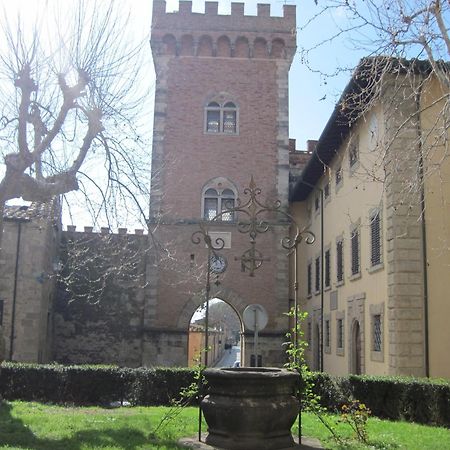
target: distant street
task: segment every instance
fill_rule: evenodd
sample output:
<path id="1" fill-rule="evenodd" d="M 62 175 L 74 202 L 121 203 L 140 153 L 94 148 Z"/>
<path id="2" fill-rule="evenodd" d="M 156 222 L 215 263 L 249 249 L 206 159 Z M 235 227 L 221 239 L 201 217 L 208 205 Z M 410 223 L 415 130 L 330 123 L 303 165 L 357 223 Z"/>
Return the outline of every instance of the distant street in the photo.
<path id="1" fill-rule="evenodd" d="M 235 362 L 236 361 L 240 362 L 240 346 L 232 346 L 231 351 L 226 349 L 221 359 L 216 363 L 214 367 L 233 367 Z"/>

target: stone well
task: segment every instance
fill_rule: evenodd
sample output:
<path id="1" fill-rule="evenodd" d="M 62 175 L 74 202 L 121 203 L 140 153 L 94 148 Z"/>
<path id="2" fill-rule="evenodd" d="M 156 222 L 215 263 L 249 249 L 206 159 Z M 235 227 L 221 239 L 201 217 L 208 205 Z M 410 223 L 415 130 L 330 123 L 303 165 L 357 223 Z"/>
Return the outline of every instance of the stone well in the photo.
<path id="1" fill-rule="evenodd" d="M 300 380 L 299 374 L 282 369 L 274 368 L 242 368 L 207 369 L 204 373 L 207 383 L 207 389 L 208 395 L 201 401 L 201 407 L 208 426 L 208 434 L 206 438 L 206 444 L 216 447 L 233 450 L 264 450 L 281 449 L 293 446 L 294 442 L 290 430 L 296 419 L 300 407 L 294 393 Z"/>

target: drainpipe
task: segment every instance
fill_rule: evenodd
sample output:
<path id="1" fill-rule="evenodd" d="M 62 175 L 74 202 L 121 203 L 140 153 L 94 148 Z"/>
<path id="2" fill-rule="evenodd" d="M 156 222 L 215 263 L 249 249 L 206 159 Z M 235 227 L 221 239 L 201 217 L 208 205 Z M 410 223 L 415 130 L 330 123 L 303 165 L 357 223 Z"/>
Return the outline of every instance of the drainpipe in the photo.
<path id="1" fill-rule="evenodd" d="M 20 220 L 18 223 L 17 241 L 16 246 L 16 255 L 14 275 L 13 297 L 12 302 L 11 325 L 10 343 L 9 360 L 11 361 L 13 357 L 14 345 L 15 321 L 16 306 L 18 283 L 19 257 L 20 250 L 21 236 L 22 228 L 21 226 L 22 224 Z"/>
<path id="2" fill-rule="evenodd" d="M 319 354 L 319 371 L 323 373 L 324 367 L 323 344 L 324 313 L 324 194 L 323 189 L 310 183 L 300 179 L 300 183 L 310 187 L 320 192 L 321 197 L 320 206 L 320 214 L 321 218 L 320 225 L 321 252 L 320 261 L 320 280 L 321 290 L 320 309 L 320 331 Z"/>
<path id="3" fill-rule="evenodd" d="M 320 231 L 321 239 L 321 303 L 320 310 L 321 314 L 320 327 L 320 355 L 319 368 L 320 372 L 324 372 L 324 362 L 323 347 L 324 337 L 323 333 L 324 325 L 324 193 L 322 189 L 316 188 L 320 190 L 321 198 L 321 205 L 320 203 L 321 211 L 320 210 L 321 218 L 321 227 Z"/>
<path id="4" fill-rule="evenodd" d="M 429 350 L 429 321 L 428 298 L 428 276 L 427 253 L 427 240 L 425 212 L 425 198 L 424 175 L 424 166 L 422 142 L 422 136 L 420 120 L 420 101 L 422 90 L 422 85 L 420 85 L 418 93 L 416 96 L 417 120 L 417 129 L 419 153 L 419 169 L 420 191 L 420 203 L 422 220 L 421 223 L 422 245 L 422 258 L 423 272 L 424 294 L 424 310 L 425 344 L 425 373 L 426 377 L 430 377 Z"/>

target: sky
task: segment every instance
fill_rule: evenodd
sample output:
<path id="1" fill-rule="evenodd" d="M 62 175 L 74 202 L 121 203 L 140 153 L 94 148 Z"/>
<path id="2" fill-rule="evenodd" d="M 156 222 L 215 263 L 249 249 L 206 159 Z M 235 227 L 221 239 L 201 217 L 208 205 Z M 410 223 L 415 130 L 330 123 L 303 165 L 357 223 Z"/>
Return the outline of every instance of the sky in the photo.
<path id="1" fill-rule="evenodd" d="M 312 72 L 301 60 L 300 54 L 297 54 L 291 67 L 290 76 L 290 136 L 297 139 L 298 148 L 304 148 L 307 139 L 317 139 L 320 135 L 342 90 L 350 79 L 348 74 L 325 79 L 320 74 Z M 282 16 L 283 3 L 294 4 L 297 8 L 297 34 L 298 48 L 312 46 L 322 38 L 325 30 L 329 33 L 338 26 L 340 21 L 345 19 L 344 14 L 340 17 L 339 12 L 325 18 L 306 31 L 302 31 L 300 27 L 319 11 L 320 6 L 316 5 L 314 0 L 260 0 L 244 0 L 246 15 L 256 15 L 257 3 L 271 3 L 271 15 Z M 314 52 L 311 61 L 315 68 L 331 73 L 338 67 L 345 65 L 355 66 L 362 54 L 356 50 L 351 48 L 343 41 L 322 47 Z M 131 25 L 129 38 L 137 42 L 145 38 L 150 31 L 151 21 L 152 0 L 119 0 L 125 11 L 129 10 Z M 23 15 L 33 16 L 38 8 L 45 2 L 33 0 L 0 0 L 1 8 L 13 14 L 19 11 Z M 219 14 L 229 14 L 231 9 L 231 0 L 219 0 Z M 204 0 L 193 0 L 193 11 L 198 12 L 204 12 Z M 178 10 L 178 0 L 166 0 L 168 12 Z M 150 63 L 146 84 L 154 81 L 154 73 Z M 62 4 L 69 3 L 73 0 L 49 0 L 47 4 L 57 3 Z M 149 48 L 149 59 L 151 54 Z"/>
<path id="2" fill-rule="evenodd" d="M 297 139 L 297 150 L 305 149 L 307 139 L 318 139 L 343 89 L 349 80 L 350 74 L 346 73 L 335 77 L 325 77 L 320 73 L 310 70 L 301 58 L 301 47 L 313 47 L 327 33 L 332 33 L 346 17 L 337 10 L 333 16 L 324 16 L 312 26 L 302 31 L 302 26 L 320 10 L 314 0 L 264 0 L 259 3 L 270 3 L 272 16 L 282 16 L 283 3 L 296 4 L 297 18 L 297 43 L 298 51 L 292 64 L 289 78 L 290 128 L 290 137 Z M 323 46 L 311 53 L 309 63 L 313 68 L 322 72 L 333 73 L 337 67 L 347 66 L 354 67 L 362 55 L 358 50 L 352 48 L 346 41 L 342 41 Z M 119 0 L 120 7 L 130 15 L 128 36 L 123 38 L 137 43 L 148 40 L 151 26 L 152 0 Z M 0 11 L 12 16 L 18 13 L 25 19 L 31 19 L 38 13 L 44 16 L 55 8 L 63 8 L 75 0 L 9 0 L 0 0 Z M 155 76 L 151 56 L 150 46 L 148 44 L 148 60 L 144 61 L 145 66 L 145 78 L 141 81 L 145 89 L 153 89 Z M 256 15 L 257 0 L 245 0 L 245 15 Z M 231 0 L 219 0 L 219 14 L 229 14 L 231 9 Z M 193 0 L 193 12 L 204 12 L 204 0 Z M 166 0 L 168 12 L 178 10 L 178 0 Z M 151 118 L 153 113 L 152 108 L 153 98 L 150 98 L 143 114 Z M 77 201 L 77 194 L 71 196 L 73 203 Z M 66 216 L 64 223 L 70 223 Z M 97 0 L 101 3 L 109 0 Z M 150 118 L 146 124 L 152 124 Z M 84 0 L 88 3 L 95 0 Z"/>

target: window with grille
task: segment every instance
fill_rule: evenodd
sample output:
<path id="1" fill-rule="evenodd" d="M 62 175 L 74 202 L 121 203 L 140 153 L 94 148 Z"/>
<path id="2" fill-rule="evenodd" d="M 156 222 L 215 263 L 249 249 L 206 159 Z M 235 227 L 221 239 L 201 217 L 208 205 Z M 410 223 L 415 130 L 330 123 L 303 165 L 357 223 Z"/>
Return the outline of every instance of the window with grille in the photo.
<path id="1" fill-rule="evenodd" d="M 307 324 L 307 341 L 308 345 L 311 345 L 312 339 L 312 324 L 313 323 L 309 322 Z"/>
<path id="2" fill-rule="evenodd" d="M 227 212 L 227 210 L 232 209 L 235 203 L 235 193 L 230 189 L 225 189 L 221 191 L 213 188 L 208 188 L 204 194 L 204 212 L 203 217 L 207 220 L 215 220 L 219 221 L 230 222 L 234 220 L 234 216 L 233 212 Z M 223 212 L 224 213 L 218 216 L 219 212 Z"/>
<path id="3" fill-rule="evenodd" d="M 349 151 L 349 163 L 351 169 L 354 165 L 355 165 L 358 160 L 359 156 L 359 152 L 358 145 L 356 142 L 351 144 Z"/>
<path id="4" fill-rule="evenodd" d="M 341 239 L 336 242 L 336 279 L 338 283 L 343 281 L 343 255 L 344 257 L 343 250 L 343 240 Z"/>
<path id="5" fill-rule="evenodd" d="M 337 347 L 338 349 L 342 349 L 343 348 L 344 334 L 344 328 L 343 319 L 337 319 Z"/>
<path id="6" fill-rule="evenodd" d="M 330 283 L 331 281 L 330 277 L 331 275 L 330 273 L 331 269 L 330 250 L 331 249 L 327 249 L 325 252 L 324 256 L 325 260 L 324 262 L 325 268 L 324 280 L 324 284 L 326 288 L 330 287 Z"/>
<path id="7" fill-rule="evenodd" d="M 307 267 L 307 292 L 308 296 L 312 295 L 312 265 L 310 262 Z"/>
<path id="8" fill-rule="evenodd" d="M 360 273 L 360 260 L 359 247 L 360 233 L 358 228 L 355 228 L 351 233 L 351 275 L 355 275 Z"/>
<path id="9" fill-rule="evenodd" d="M 237 106 L 232 102 L 226 102 L 224 105 L 214 101 L 209 103 L 206 108 L 206 133 L 237 134 Z"/>
<path id="10" fill-rule="evenodd" d="M 0 300 L 0 326 L 3 325 L 3 319 L 4 305 L 4 301 L 2 300 Z"/>
<path id="11" fill-rule="evenodd" d="M 336 169 L 335 176 L 335 180 L 336 186 L 340 185 L 340 182 L 341 184 L 343 178 L 342 171 L 342 167 L 340 166 Z"/>
<path id="12" fill-rule="evenodd" d="M 380 314 L 372 315 L 373 319 L 373 351 L 378 351 L 379 353 L 382 349 L 382 333 L 381 320 L 381 316 Z"/>
<path id="13" fill-rule="evenodd" d="M 320 257 L 317 257 L 315 260 L 315 291 L 318 292 L 320 291 Z"/>
<path id="14" fill-rule="evenodd" d="M 326 319 L 325 324 L 324 343 L 325 347 L 330 347 L 331 345 L 330 325 L 330 321 Z"/>
<path id="15" fill-rule="evenodd" d="M 371 266 L 375 266 L 381 264 L 382 259 L 381 256 L 381 224 L 380 211 L 372 215 L 370 219 L 371 246 Z"/>

